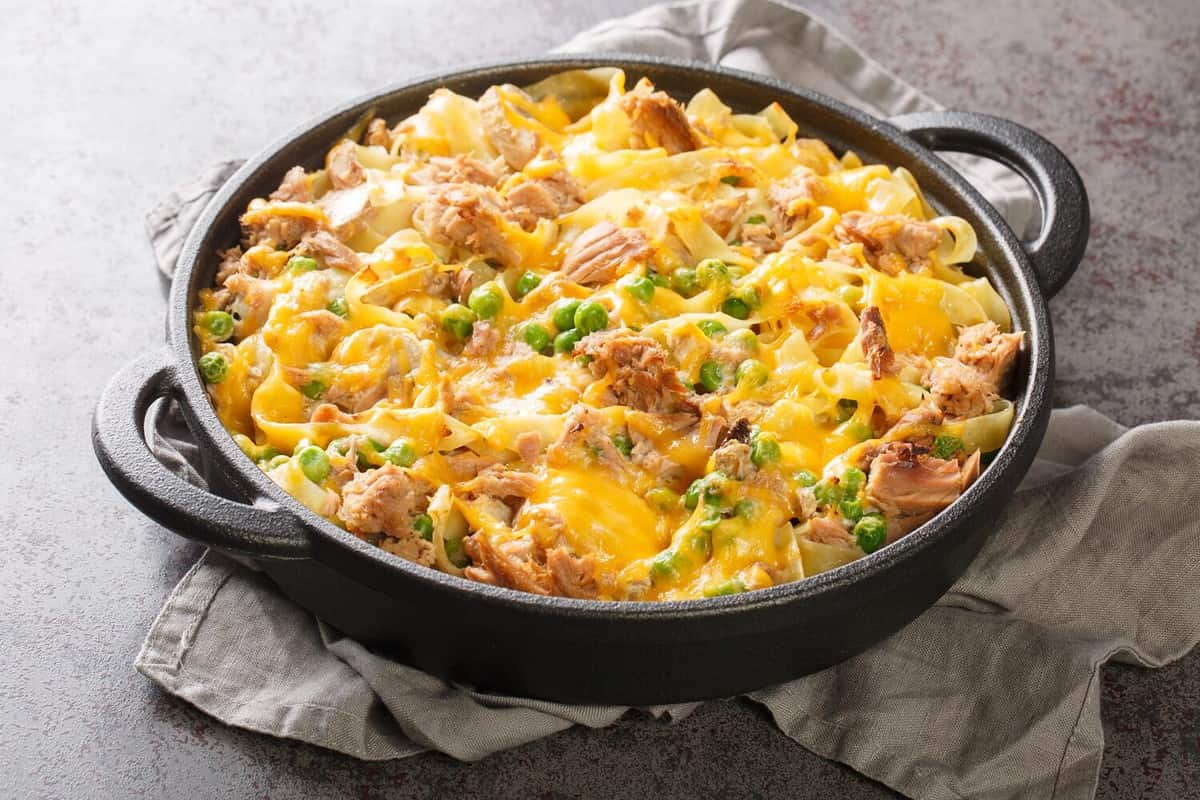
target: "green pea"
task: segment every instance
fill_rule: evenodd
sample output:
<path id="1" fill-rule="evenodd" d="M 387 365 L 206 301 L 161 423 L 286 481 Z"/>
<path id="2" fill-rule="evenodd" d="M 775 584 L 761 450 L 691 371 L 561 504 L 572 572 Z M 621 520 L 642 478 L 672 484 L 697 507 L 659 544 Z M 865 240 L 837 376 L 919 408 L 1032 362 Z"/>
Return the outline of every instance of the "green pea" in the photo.
<path id="1" fill-rule="evenodd" d="M 828 506 L 838 505 L 843 497 L 843 492 L 841 487 L 837 482 L 823 479 L 814 485 L 813 489 L 815 497 L 819 505 Z"/>
<path id="2" fill-rule="evenodd" d="M 317 484 L 322 483 L 328 476 L 331 470 L 329 459 L 325 451 L 314 445 L 310 445 L 303 448 L 297 455 L 298 461 L 302 471 L 309 480 Z"/>
<path id="3" fill-rule="evenodd" d="M 746 498 L 738 501 L 734 506 L 734 511 L 735 515 L 744 518 L 750 518 L 755 514 L 757 507 L 753 500 Z"/>
<path id="4" fill-rule="evenodd" d="M 849 285 L 838 288 L 838 296 L 848 305 L 854 307 L 858 306 L 862 301 L 864 294 L 862 287 L 855 285 Z"/>
<path id="5" fill-rule="evenodd" d="M 753 352 L 757 351 L 759 344 L 756 334 L 748 328 L 742 328 L 731 333 L 727 338 L 727 342 L 749 352 Z"/>
<path id="6" fill-rule="evenodd" d="M 722 323 L 717 320 L 705 319 L 697 323 L 697 327 L 709 338 L 713 338 L 717 335 L 726 333 L 728 329 Z"/>
<path id="7" fill-rule="evenodd" d="M 860 520 L 863 515 L 863 502 L 857 499 L 843 499 L 839 505 L 839 509 L 843 517 L 848 520 L 854 522 Z"/>
<path id="8" fill-rule="evenodd" d="M 428 541 L 432 540 L 434 525 L 431 517 L 427 514 L 419 514 L 412 519 L 411 526 L 413 531 L 419 535 L 421 539 Z"/>
<path id="9" fill-rule="evenodd" d="M 651 560 L 650 567 L 650 573 L 653 578 L 663 580 L 673 578 L 678 574 L 679 566 L 679 560 L 675 552 L 670 550 L 664 550 L 658 554 Z"/>
<path id="10" fill-rule="evenodd" d="M 579 306 L 574 315 L 574 327 L 584 335 L 605 329 L 609 322 L 607 311 L 604 306 L 595 301 L 586 301 Z"/>
<path id="11" fill-rule="evenodd" d="M 866 514 L 855 525 L 852 532 L 859 547 L 868 554 L 873 552 L 883 545 L 887 536 L 887 526 L 886 519 L 880 514 Z"/>
<path id="12" fill-rule="evenodd" d="M 531 271 L 525 271 L 518 279 L 515 286 L 516 294 L 518 299 L 522 299 L 540 285 L 542 279 L 538 274 Z"/>
<path id="13" fill-rule="evenodd" d="M 286 265 L 287 270 L 292 273 L 297 274 L 313 271 L 320 269 L 320 265 L 315 259 L 305 256 L 297 255 L 290 257 Z"/>
<path id="14" fill-rule="evenodd" d="M 696 274 L 699 285 L 706 288 L 719 283 L 727 282 L 730 278 L 730 269 L 722 260 L 709 258 L 702 261 L 696 266 Z"/>
<path id="15" fill-rule="evenodd" d="M 761 434 L 753 436 L 751 443 L 751 460 L 756 466 L 761 468 L 767 464 L 779 461 L 782 455 L 779 443 L 772 437 Z"/>
<path id="16" fill-rule="evenodd" d="M 720 180 L 721 182 L 732 186 L 738 186 L 741 181 L 741 177 L 737 175 L 725 175 Z"/>
<path id="17" fill-rule="evenodd" d="M 695 479 L 689 486 L 684 496 L 684 506 L 689 510 L 693 510 L 697 507 L 704 484 L 703 479 Z"/>
<path id="18" fill-rule="evenodd" d="M 575 329 L 568 329 L 557 335 L 553 342 L 553 348 L 556 353 L 564 353 L 568 354 L 573 352 L 575 345 L 583 338 L 583 334 L 579 331 Z"/>
<path id="19" fill-rule="evenodd" d="M 467 307 L 460 304 L 452 304 L 443 311 L 442 318 L 442 327 L 457 339 L 464 340 L 470 338 L 473 332 L 474 323 L 477 318 L 475 312 Z"/>
<path id="20" fill-rule="evenodd" d="M 719 510 L 715 508 L 711 508 L 706 510 L 704 517 L 697 526 L 702 532 L 710 533 L 720 525 L 724 518 Z"/>
<path id="21" fill-rule="evenodd" d="M 582 303 L 578 300 L 563 300 L 555 304 L 552 314 L 552 320 L 558 331 L 563 332 L 573 329 L 575 326 L 575 313 Z"/>
<path id="22" fill-rule="evenodd" d="M 795 479 L 799 485 L 806 488 L 814 486 L 818 482 L 818 477 L 810 471 L 806 470 L 801 470 L 795 474 Z"/>
<path id="23" fill-rule="evenodd" d="M 285 455 L 279 454 L 266 461 L 265 465 L 263 465 L 263 470 L 270 471 L 290 461 L 289 457 Z"/>
<path id="24" fill-rule="evenodd" d="M 319 380 L 314 379 L 303 385 L 300 389 L 301 393 L 308 399 L 315 399 L 321 396 L 326 390 L 326 385 Z"/>
<path id="25" fill-rule="evenodd" d="M 857 410 L 858 404 L 856 400 L 843 398 L 837 401 L 837 421 L 840 423 L 844 422 L 851 418 Z"/>
<path id="26" fill-rule="evenodd" d="M 698 384 L 708 392 L 714 392 L 721 388 L 724 381 L 723 369 L 721 363 L 714 361 L 706 361 L 700 366 Z"/>
<path id="27" fill-rule="evenodd" d="M 736 297 L 729 297 L 721 304 L 721 311 L 730 316 L 740 320 L 744 320 L 749 318 L 751 310 L 749 306 L 742 300 Z"/>
<path id="28" fill-rule="evenodd" d="M 233 333 L 234 323 L 232 316 L 228 313 L 223 311 L 211 311 L 203 314 L 201 318 L 201 325 L 218 341 L 224 341 Z"/>
<path id="29" fill-rule="evenodd" d="M 706 587 L 703 591 L 704 596 L 709 598 L 713 597 L 724 596 L 741 593 L 747 590 L 744 583 L 740 578 L 734 578 Z"/>
<path id="30" fill-rule="evenodd" d="M 745 224 L 760 225 L 766 223 L 766 219 L 764 215 L 759 214 L 755 214 L 750 216 L 745 219 Z"/>
<path id="31" fill-rule="evenodd" d="M 669 511 L 680 499 L 678 494 L 671 490 L 665 487 L 655 487 L 646 493 L 645 499 L 651 506 L 660 511 Z"/>
<path id="32" fill-rule="evenodd" d="M 956 457 L 959 452 L 963 450 L 965 446 L 963 440 L 956 436 L 945 434 L 940 434 L 935 437 L 931 450 L 933 457 L 941 459 L 950 459 Z"/>
<path id="33" fill-rule="evenodd" d="M 625 290 L 633 297 L 643 303 L 647 303 L 652 300 L 656 286 L 652 279 L 646 276 L 642 276 L 630 280 L 625 286 Z"/>
<path id="34" fill-rule="evenodd" d="M 413 464 L 417 457 L 416 451 L 410 442 L 403 439 L 394 442 L 381 452 L 384 459 L 397 466 L 403 467 L 407 467 Z"/>
<path id="35" fill-rule="evenodd" d="M 696 270 L 685 267 L 677 269 L 673 274 L 672 279 L 672 286 L 677 293 L 684 297 L 690 297 L 696 294 L 699 289 L 699 285 Z"/>
<path id="36" fill-rule="evenodd" d="M 706 505 L 715 507 L 719 507 L 723 504 L 724 500 L 719 480 L 724 477 L 723 473 L 715 472 L 707 475 L 702 488 L 702 493 L 703 499 Z"/>
<path id="37" fill-rule="evenodd" d="M 670 280 L 665 276 L 657 272 L 649 272 L 648 277 L 654 286 L 660 288 L 665 288 L 670 286 Z"/>
<path id="38" fill-rule="evenodd" d="M 198 361 L 199 370 L 204 381 L 210 384 L 218 384 L 225 380 L 229 371 L 229 362 L 221 353 L 213 351 L 205 354 Z"/>
<path id="39" fill-rule="evenodd" d="M 870 426 L 863 422 L 852 419 L 838 427 L 835 432 L 851 438 L 859 442 L 865 441 L 872 438 L 874 434 Z"/>
<path id="40" fill-rule="evenodd" d="M 611 439 L 614 446 L 619 451 L 627 458 L 630 457 L 633 446 L 633 442 L 629 436 L 624 434 L 616 434 Z"/>
<path id="41" fill-rule="evenodd" d="M 457 567 L 462 568 L 469 564 L 470 560 L 464 551 L 461 539 L 444 539 L 444 550 L 448 560 Z"/>
<path id="42" fill-rule="evenodd" d="M 344 319 L 349 317 L 349 310 L 348 303 L 345 298 L 340 297 L 333 300 L 327 306 L 327 310 Z"/>
<path id="43" fill-rule="evenodd" d="M 841 485 L 846 496 L 851 497 L 856 496 L 866 481 L 866 475 L 861 469 L 851 466 L 846 469 L 842 476 Z"/>
<path id="44" fill-rule="evenodd" d="M 758 308 L 761 304 L 761 297 L 757 288 L 753 286 L 740 286 L 733 290 L 731 297 L 742 301 L 751 310 Z"/>
<path id="45" fill-rule="evenodd" d="M 769 371 L 764 363 L 756 359 L 747 359 L 739 364 L 735 371 L 735 384 L 739 386 L 745 384 L 752 387 L 764 386 L 769 378 Z"/>
<path id="46" fill-rule="evenodd" d="M 528 346 L 536 352 L 541 352 L 550 346 L 552 339 L 548 331 L 543 327 L 535 323 L 529 323 L 523 327 L 522 333 L 523 339 Z"/>
<path id="47" fill-rule="evenodd" d="M 498 290 L 494 285 L 489 283 L 476 288 L 470 294 L 468 298 L 468 307 L 481 319 L 490 319 L 496 317 L 503 305 L 503 298 Z"/>

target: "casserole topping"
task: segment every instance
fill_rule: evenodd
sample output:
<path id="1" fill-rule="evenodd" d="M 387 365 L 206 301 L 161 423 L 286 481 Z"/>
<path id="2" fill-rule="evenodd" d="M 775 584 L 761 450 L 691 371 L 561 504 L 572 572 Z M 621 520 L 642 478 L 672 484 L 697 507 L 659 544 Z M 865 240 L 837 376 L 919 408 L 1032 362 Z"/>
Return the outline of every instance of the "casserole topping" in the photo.
<path id="1" fill-rule="evenodd" d="M 798 137 L 798 127 L 776 103 L 755 114 L 736 114 L 707 89 L 682 105 L 643 80 L 627 91 L 623 72 L 606 69 L 565 73 L 529 87 L 494 86 L 476 100 L 438 89 L 420 111 L 390 127 L 381 118 L 365 121 L 329 150 L 323 170 L 289 170 L 276 191 L 245 210 L 242 243 L 219 254 L 215 287 L 202 291 L 194 319 L 200 371 L 223 423 L 272 480 L 326 519 L 400 557 L 474 580 L 536 593 L 619 600 L 681 599 L 731 594 L 804 578 L 863 557 L 913 530 L 958 498 L 1005 439 L 1014 415 L 1004 384 L 1022 344 L 1004 302 L 987 281 L 962 271 L 976 254 L 976 235 L 963 219 L 936 216 L 909 172 L 835 155 L 823 142 Z"/>

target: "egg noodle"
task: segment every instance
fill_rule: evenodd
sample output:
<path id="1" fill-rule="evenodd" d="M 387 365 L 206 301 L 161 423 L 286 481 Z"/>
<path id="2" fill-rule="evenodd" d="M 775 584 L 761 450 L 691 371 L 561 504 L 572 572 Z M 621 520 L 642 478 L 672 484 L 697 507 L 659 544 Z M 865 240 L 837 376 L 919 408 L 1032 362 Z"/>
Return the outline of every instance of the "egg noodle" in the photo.
<path id="1" fill-rule="evenodd" d="M 392 126 L 368 116 L 330 150 L 323 170 L 292 169 L 271 197 L 252 201 L 242 218 L 243 241 L 221 254 L 214 287 L 201 292 L 194 320 L 200 371 L 222 422 L 269 477 L 315 513 L 398 556 L 472 580 L 538 593 L 616 600 L 684 599 L 737 593 L 804 578 L 858 559 L 912 531 L 958 497 L 1009 433 L 1014 406 L 1000 394 L 1022 342 L 1004 302 L 987 281 L 962 271 L 976 256 L 976 236 L 966 220 L 936 215 L 909 172 L 834 154 L 821 140 L 798 138 L 798 126 L 777 103 L 753 114 L 735 113 L 707 88 L 682 105 L 643 80 L 629 90 L 619 69 L 566 72 L 529 87 L 493 86 L 478 101 L 440 88 L 418 112 Z"/>

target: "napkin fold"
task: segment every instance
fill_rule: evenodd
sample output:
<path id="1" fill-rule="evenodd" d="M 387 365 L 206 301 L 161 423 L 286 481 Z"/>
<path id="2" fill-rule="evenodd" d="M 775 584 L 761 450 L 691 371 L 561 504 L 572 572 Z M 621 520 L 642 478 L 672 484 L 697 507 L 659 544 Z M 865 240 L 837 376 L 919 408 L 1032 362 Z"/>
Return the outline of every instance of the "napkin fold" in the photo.
<path id="1" fill-rule="evenodd" d="M 837 760 L 905 794 L 920 798 L 1092 797 L 1104 744 L 1099 709 L 1099 668 L 1111 658 L 1154 668 L 1180 657 L 1200 640 L 1200 483 L 1200 422 L 1165 422 L 1128 429 L 1085 407 L 1056 410 L 1035 465 L 976 561 L 944 597 L 911 625 L 871 650 L 831 669 L 748 695 L 766 707 L 785 735 L 822 756 Z M 603 727 L 621 718 L 627 708 L 566 705 L 492 694 L 449 684 L 367 650 L 288 601 L 264 575 L 210 551 L 182 578 L 153 624 L 134 666 L 151 680 L 225 723 L 311 743 L 367 760 L 401 758 L 431 748 L 468 761 L 575 726 Z M 565 49 L 642 51 L 706 60 L 771 74 L 831 94 L 881 116 L 934 107 L 933 102 L 858 52 L 826 24 L 800 9 L 762 0 L 665 5 L 601 25 L 567 43 Z M 209 198 L 238 166 L 226 161 L 174 193 L 146 217 L 159 270 L 171 276 L 181 243 Z M 195 449 L 177 408 L 166 402 L 153 409 L 150 445 L 181 478 L 202 484 Z M 955 163 L 1021 231 L 1036 208 L 1020 179 L 992 164 L 970 160 Z M 645 709 L 666 720 L 685 717 L 696 703 Z"/>

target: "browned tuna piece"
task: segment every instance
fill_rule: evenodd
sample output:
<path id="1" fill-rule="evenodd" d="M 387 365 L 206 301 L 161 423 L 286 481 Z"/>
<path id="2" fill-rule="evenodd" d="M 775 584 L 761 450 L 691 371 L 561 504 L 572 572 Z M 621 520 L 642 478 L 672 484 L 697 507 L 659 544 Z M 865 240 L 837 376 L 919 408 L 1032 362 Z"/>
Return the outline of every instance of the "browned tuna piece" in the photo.
<path id="1" fill-rule="evenodd" d="M 835 236 L 844 243 L 861 243 L 868 263 L 889 274 L 895 274 L 921 266 L 941 241 L 941 229 L 930 223 L 912 219 L 902 215 L 882 215 L 869 212 L 852 211 L 843 215 L 834 230 Z"/>
<path id="2" fill-rule="evenodd" d="M 971 417 L 987 413 L 1000 395 L 1000 389 L 1015 361 L 1023 340 L 1022 333 L 1002 333 L 994 322 L 990 321 L 965 328 L 960 332 L 954 359 L 938 358 L 930 373 L 930 389 L 936 404 L 945 413 L 960 417 Z"/>
<path id="3" fill-rule="evenodd" d="M 682 106 L 662 91 L 651 92 L 645 87 L 638 87 L 621 98 L 620 106 L 630 118 L 634 132 L 640 136 L 647 147 L 662 147 L 671 155 L 698 149 L 702 146 L 700 137 L 690 123 Z"/>
<path id="4" fill-rule="evenodd" d="M 559 170 L 549 175 L 524 181 L 508 191 L 506 198 L 510 206 L 513 217 L 525 230 L 532 230 L 540 219 L 554 219 L 563 214 L 577 209 L 582 203 L 584 198 L 581 190 L 570 174 L 563 170 Z"/>
<path id="5" fill-rule="evenodd" d="M 357 272 L 362 267 L 362 263 L 357 252 L 345 244 L 332 233 L 324 230 L 318 230 L 304 236 L 297 249 L 303 254 L 318 257 L 326 267 L 351 272 Z"/>
<path id="6" fill-rule="evenodd" d="M 555 547 L 546 552 L 546 565 L 553 578 L 559 594 L 576 598 L 595 598 L 598 592 L 594 573 L 595 565 L 593 557 L 589 555 L 581 557 L 574 555 L 566 547 Z"/>
<path id="7" fill-rule="evenodd" d="M 463 154 L 452 157 L 431 157 L 429 162 L 412 172 L 409 177 L 416 184 L 472 183 L 493 188 L 501 178 L 501 171 L 494 166 L 473 157 Z"/>
<path id="8" fill-rule="evenodd" d="M 954 356 L 956 360 L 979 371 L 988 382 L 999 389 L 1015 362 L 1023 341 L 1023 333 L 1001 333 L 995 322 L 989 321 L 965 328 L 960 332 Z"/>
<path id="9" fill-rule="evenodd" d="M 639 229 L 617 227 L 608 221 L 597 223 L 580 234 L 570 247 L 564 259 L 562 271 L 569 280 L 585 285 L 596 285 L 610 282 L 616 278 L 618 268 L 627 261 L 646 258 L 651 253 L 645 234 Z"/>
<path id="10" fill-rule="evenodd" d="M 414 211 L 414 221 L 429 241 L 446 246 L 462 248 L 481 256 L 494 258 L 505 266 L 515 266 L 520 260 L 518 252 L 504 235 L 503 224 L 504 200 L 492 189 L 468 183 L 438 185 L 431 188 L 427 197 Z"/>
<path id="11" fill-rule="evenodd" d="M 327 172 L 334 189 L 344 189 L 356 186 L 365 180 L 365 172 L 362 166 L 357 162 L 357 145 L 349 139 L 344 139 L 335 146 L 329 153 L 327 157 Z"/>
<path id="12" fill-rule="evenodd" d="M 882 317 L 879 308 L 875 306 L 869 306 L 863 309 L 860 320 L 860 342 L 865 357 L 872 371 L 873 377 L 878 380 L 893 372 L 895 366 L 893 352 L 889 345 Z"/>
<path id="13" fill-rule="evenodd" d="M 302 166 L 294 166 L 286 173 L 279 186 L 269 197 L 270 202 L 302 202 L 307 203 L 312 202 L 314 198 L 311 189 L 309 178 Z"/>
<path id="14" fill-rule="evenodd" d="M 490 87 L 479 100 L 478 105 L 482 120 L 485 134 L 512 170 L 520 170 L 535 157 L 541 146 L 540 138 L 534 131 L 512 125 L 507 115 L 508 111 L 500 94 L 500 88 L 528 97 L 523 91 L 513 85 L 506 85 L 502 87 Z"/>
<path id="15" fill-rule="evenodd" d="M 338 516 L 350 531 L 359 535 L 383 534 L 398 539 L 413 538 L 412 517 L 426 511 L 433 487 L 429 482 L 389 462 L 380 467 L 359 474 L 344 487 Z"/>
<path id="16" fill-rule="evenodd" d="M 927 449 L 908 442 L 889 442 L 882 445 L 870 465 L 865 498 L 888 516 L 888 541 L 892 541 L 923 523 L 958 498 L 979 469 L 977 460 L 965 468 L 955 459 L 940 459 L 929 455 Z"/>
<path id="17" fill-rule="evenodd" d="M 592 356 L 589 368 L 594 376 L 610 378 L 609 395 L 613 405 L 623 405 L 651 413 L 695 412 L 696 407 L 689 391 L 682 383 L 669 361 L 667 352 L 657 341 L 626 329 L 614 329 L 588 335 L 575 346 L 575 354 Z"/>
<path id="18" fill-rule="evenodd" d="M 465 569 L 464 573 L 469 579 L 543 595 L 555 594 L 556 582 L 544 563 L 545 555 L 531 537 L 525 537 L 494 543 L 486 534 L 475 534 L 464 539 L 464 549 L 475 565 Z"/>

